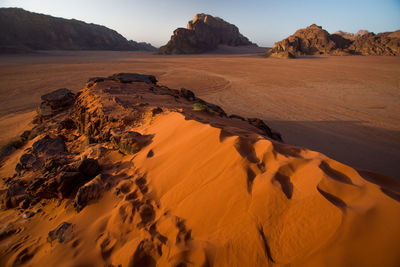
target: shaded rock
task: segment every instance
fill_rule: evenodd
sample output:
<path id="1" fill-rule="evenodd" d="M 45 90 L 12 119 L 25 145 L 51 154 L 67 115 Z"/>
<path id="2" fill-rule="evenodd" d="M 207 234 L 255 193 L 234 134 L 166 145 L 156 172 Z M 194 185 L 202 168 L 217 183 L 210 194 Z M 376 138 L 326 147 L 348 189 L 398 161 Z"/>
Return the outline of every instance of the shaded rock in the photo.
<path id="1" fill-rule="evenodd" d="M 195 98 L 195 94 L 191 91 L 187 89 L 183 88 L 181 88 L 180 91 L 180 96 L 185 98 L 190 101 L 194 101 L 196 97 Z"/>
<path id="2" fill-rule="evenodd" d="M 120 73 L 116 74 L 112 74 L 114 75 L 108 77 L 107 79 L 114 80 L 122 83 L 141 82 L 145 82 L 151 84 L 155 84 L 157 83 L 157 79 L 153 75 L 149 75 L 133 73 Z"/>
<path id="3" fill-rule="evenodd" d="M 96 176 L 100 171 L 100 166 L 97 160 L 89 158 L 82 160 L 78 168 L 79 172 L 81 173 L 88 178 Z"/>
<path id="4" fill-rule="evenodd" d="M 156 109 L 155 107 L 152 111 L 152 115 L 154 116 L 163 112 L 162 108 L 158 107 Z"/>
<path id="5" fill-rule="evenodd" d="M 69 90 L 65 88 L 61 88 L 41 96 L 41 99 L 51 107 L 51 109 L 56 110 L 72 105 L 74 102 L 74 94 Z"/>
<path id="6" fill-rule="evenodd" d="M 63 138 L 59 136 L 52 138 L 49 136 L 45 136 L 45 137 L 35 142 L 32 146 L 32 150 L 34 154 L 43 153 L 50 155 L 53 155 L 61 153 L 66 152 L 66 147 Z"/>
<path id="7" fill-rule="evenodd" d="M 183 28 L 179 28 L 175 30 L 170 40 L 166 45 L 161 47 L 158 51 L 161 54 L 184 54 L 201 53 L 214 50 L 220 45 L 236 46 L 249 45 L 255 45 L 240 33 L 238 28 L 234 25 L 227 22 L 220 18 L 205 14 L 197 14 L 194 19 L 188 22 L 187 29 Z"/>
<path id="8" fill-rule="evenodd" d="M 71 119 L 69 118 L 65 118 L 67 119 L 62 120 L 59 125 L 58 129 L 60 130 L 65 129 L 69 130 L 73 129 L 77 129 L 76 128 L 75 122 Z"/>
<path id="9" fill-rule="evenodd" d="M 38 110 L 39 120 L 43 120 L 48 118 L 65 109 L 73 105 L 75 99 L 75 95 L 69 90 L 65 88 L 61 88 L 54 91 L 44 95 L 40 98 L 43 100 L 40 105 Z"/>
<path id="10" fill-rule="evenodd" d="M 67 198 L 84 182 L 85 178 L 80 172 L 63 172 L 57 177 L 57 181 L 59 185 L 57 191 L 61 194 L 63 198 Z"/>
<path id="11" fill-rule="evenodd" d="M 98 175 L 92 180 L 81 187 L 79 189 L 77 193 L 74 201 L 74 205 L 75 209 L 79 212 L 80 211 L 87 205 L 91 202 L 97 200 L 101 197 L 102 191 L 104 187 L 103 181 L 101 175 Z"/>
<path id="12" fill-rule="evenodd" d="M 48 233 L 48 239 L 47 237 L 48 242 L 51 242 L 57 239 L 58 242 L 61 243 L 67 243 L 73 239 L 74 237 L 73 229 L 72 228 L 72 224 L 67 222 L 62 222 L 57 228 L 53 230 Z"/>
<path id="13" fill-rule="evenodd" d="M 278 133 L 273 132 L 265 123 L 264 121 L 258 118 L 249 118 L 248 121 L 250 124 L 263 131 L 264 135 L 270 138 L 278 141 L 282 141 L 281 135 Z"/>

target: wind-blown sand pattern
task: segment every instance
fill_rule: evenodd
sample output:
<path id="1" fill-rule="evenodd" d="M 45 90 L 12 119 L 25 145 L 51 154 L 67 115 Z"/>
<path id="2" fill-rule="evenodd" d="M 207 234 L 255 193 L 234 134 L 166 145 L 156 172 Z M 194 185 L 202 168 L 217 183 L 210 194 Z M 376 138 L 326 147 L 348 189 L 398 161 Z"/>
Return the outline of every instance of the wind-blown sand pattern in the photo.
<path id="1" fill-rule="evenodd" d="M 69 171 L 79 165 L 78 177 L 94 168 L 81 169 L 82 162 L 97 160 L 101 169 L 86 175 L 85 182 L 66 194 L 60 186 L 44 197 L 43 193 L 50 188 L 46 181 L 33 190 L 31 202 L 21 215 L 16 208 L 1 212 L 0 265 L 7 266 L 22 264 L 37 266 L 174 266 L 280 266 L 290 264 L 295 266 L 396 266 L 400 261 L 398 250 L 400 211 L 400 184 L 398 180 L 369 172 L 355 170 L 320 153 L 270 139 L 267 134 L 244 120 L 226 117 L 219 108 L 199 100 L 186 91 L 176 91 L 157 85 L 152 81 L 93 79 L 77 96 L 75 106 L 54 116 L 40 124 L 44 131 L 7 159 L 0 174 L 5 177 L 13 176 L 15 167 L 23 153 L 30 153 L 44 161 L 52 158 L 63 163 L 55 174 L 47 164 L 48 180 L 61 171 Z M 21 171 L 21 178 L 27 186 L 44 170 L 33 166 Z M 49 149 L 58 150 L 60 154 L 48 153 Z M 73 125 L 66 123 L 67 118 L 73 119 Z"/>

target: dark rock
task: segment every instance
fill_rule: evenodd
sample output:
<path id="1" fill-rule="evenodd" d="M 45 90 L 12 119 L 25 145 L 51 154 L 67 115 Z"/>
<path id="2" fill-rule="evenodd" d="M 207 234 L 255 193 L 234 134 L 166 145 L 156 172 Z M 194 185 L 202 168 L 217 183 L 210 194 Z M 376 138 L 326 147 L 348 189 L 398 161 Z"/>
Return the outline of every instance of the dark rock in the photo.
<path id="1" fill-rule="evenodd" d="M 156 109 L 155 107 L 152 111 L 152 115 L 154 116 L 163 112 L 162 108 L 158 107 Z"/>
<path id="2" fill-rule="evenodd" d="M 85 181 L 85 177 L 79 172 L 63 172 L 57 177 L 57 181 L 59 185 L 58 188 L 58 192 L 63 196 L 61 197 L 66 198 L 70 197 L 73 192 Z"/>
<path id="3" fill-rule="evenodd" d="M 59 160 L 54 158 L 50 158 L 52 159 L 48 159 L 45 163 L 43 169 L 44 167 L 44 171 L 54 172 L 57 168 L 61 166 L 61 164 Z"/>
<path id="4" fill-rule="evenodd" d="M 28 140 L 31 134 L 31 131 L 27 130 L 23 132 L 20 136 L 21 140 L 24 142 Z"/>
<path id="5" fill-rule="evenodd" d="M 222 117 L 227 117 L 227 115 L 223 109 L 217 105 L 209 103 L 200 99 L 198 102 L 200 105 L 204 105 L 206 107 L 207 111 L 210 111 L 217 114 Z M 196 102 L 195 105 L 197 104 Z"/>
<path id="6" fill-rule="evenodd" d="M 100 198 L 104 187 L 103 185 L 103 181 L 100 174 L 92 180 L 87 183 L 81 187 L 79 189 L 77 193 L 74 201 L 74 205 L 75 209 L 79 212 L 80 211 L 87 205 L 91 202 L 96 200 Z"/>
<path id="7" fill-rule="evenodd" d="M 51 242 L 57 239 L 58 242 L 61 243 L 66 243 L 70 241 L 74 238 L 74 235 L 71 223 L 63 222 L 55 229 L 49 232 L 47 240 L 50 242 Z"/>
<path id="8" fill-rule="evenodd" d="M 154 84 L 154 86 L 157 82 L 157 80 L 154 75 L 149 75 L 133 73 L 119 73 L 117 74 L 113 74 L 112 76 L 108 77 L 108 79 L 117 81 L 122 83 L 141 82 L 145 82 L 149 84 Z"/>
<path id="9" fill-rule="evenodd" d="M 45 136 L 45 137 L 37 141 L 32 145 L 33 151 L 34 154 L 43 153 L 50 155 L 55 155 L 61 153 L 66 152 L 66 147 L 63 138 L 59 136 L 52 138 L 48 136 Z"/>
<path id="10" fill-rule="evenodd" d="M 233 114 L 228 116 L 230 117 L 228 118 L 234 118 L 244 121 L 246 121 L 246 119 L 238 115 Z"/>
<path id="11" fill-rule="evenodd" d="M 183 28 L 179 28 L 175 30 L 169 42 L 157 51 L 161 54 L 184 54 L 201 53 L 214 50 L 220 45 L 236 46 L 249 45 L 255 45 L 241 34 L 236 26 L 227 22 L 220 18 L 205 14 L 197 14 L 194 19 L 188 22 L 187 29 Z"/>
<path id="12" fill-rule="evenodd" d="M 58 112 L 62 111 L 64 109 L 73 105 L 75 99 L 75 95 L 69 90 L 65 88 L 61 88 L 54 91 L 44 95 L 40 97 L 43 101 L 41 104 L 38 112 L 40 116 L 46 119 L 46 118 L 50 117 Z"/>
<path id="13" fill-rule="evenodd" d="M 181 88 L 180 91 L 180 96 L 184 97 L 185 98 L 190 101 L 194 101 L 195 99 L 195 94 L 191 91 L 187 89 L 183 88 Z"/>
<path id="14" fill-rule="evenodd" d="M 264 135 L 269 136 L 267 137 L 272 137 L 272 132 L 270 128 L 265 124 L 263 120 L 256 118 L 249 118 L 248 121 L 250 124 L 263 131 Z"/>
<path id="15" fill-rule="evenodd" d="M 89 178 L 96 176 L 100 171 L 100 167 L 98 161 L 94 159 L 88 158 L 83 160 L 82 160 L 78 168 L 79 172 L 83 174 L 85 176 Z"/>
<path id="16" fill-rule="evenodd" d="M 60 122 L 59 126 L 59 130 L 65 129 L 69 130 L 73 129 L 77 129 L 76 128 L 75 122 L 72 119 L 68 118 L 64 119 L 64 120 Z"/>

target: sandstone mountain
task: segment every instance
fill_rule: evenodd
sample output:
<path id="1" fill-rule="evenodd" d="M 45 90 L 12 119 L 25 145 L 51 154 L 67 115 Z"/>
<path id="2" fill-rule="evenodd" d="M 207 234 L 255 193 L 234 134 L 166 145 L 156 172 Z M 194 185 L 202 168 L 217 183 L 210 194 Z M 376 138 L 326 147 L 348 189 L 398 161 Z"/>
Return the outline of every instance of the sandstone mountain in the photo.
<path id="1" fill-rule="evenodd" d="M 36 50 L 126 50 L 133 51 L 137 50 L 152 51 L 156 49 L 151 45 L 147 43 L 140 43 L 133 41 L 129 41 L 117 32 L 106 27 L 94 24 L 88 24 L 84 22 L 72 19 L 72 20 L 54 17 L 46 15 L 29 12 L 19 8 L 0 8 L 0 52 L 12 52 Z"/>
<path id="2" fill-rule="evenodd" d="M 218 45 L 239 46 L 255 45 L 240 33 L 238 28 L 234 25 L 227 22 L 220 18 L 205 14 L 196 14 L 194 19 L 188 22 L 187 28 L 179 28 L 175 30 L 169 42 L 158 50 L 160 54 L 190 54 L 201 53 L 211 51 L 217 49 Z"/>
<path id="3" fill-rule="evenodd" d="M 273 48 L 268 51 L 266 55 L 276 57 L 287 57 L 282 55 L 290 54 L 291 56 L 314 55 L 328 54 L 331 55 L 391 55 L 400 55 L 400 39 L 393 33 L 381 33 L 376 35 L 373 33 L 368 33 L 365 31 L 360 31 L 351 38 L 347 35 L 340 32 L 335 34 L 330 34 L 319 26 L 314 24 L 306 28 L 298 30 L 291 36 L 279 42 L 275 43 Z"/>

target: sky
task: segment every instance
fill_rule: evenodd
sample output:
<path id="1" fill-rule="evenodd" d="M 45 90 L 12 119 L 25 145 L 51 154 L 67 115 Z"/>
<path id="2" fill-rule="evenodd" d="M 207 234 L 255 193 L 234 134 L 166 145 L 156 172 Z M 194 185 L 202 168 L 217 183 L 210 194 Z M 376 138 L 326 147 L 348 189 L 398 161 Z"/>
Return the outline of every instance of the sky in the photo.
<path id="1" fill-rule="evenodd" d="M 115 30 L 128 39 L 149 42 L 157 47 L 166 44 L 172 34 L 173 30 L 179 27 L 186 27 L 188 21 L 192 19 L 196 13 L 204 13 L 220 17 L 238 27 L 241 33 L 260 46 L 271 47 L 276 42 L 281 40 L 294 33 L 297 29 L 306 27 L 314 23 L 321 26 L 331 33 L 340 30 L 351 32 L 356 32 L 362 28 L 374 32 L 394 31 L 400 29 L 400 0 L 337 0 L 333 1 L 315 0 L 289 0 L 283 1 L 271 0 L 186 0 L 182 1 L 176 0 L 0 0 L 0 7 L 19 7 L 29 11 L 70 19 L 72 18 L 91 23 L 99 24 Z"/>

